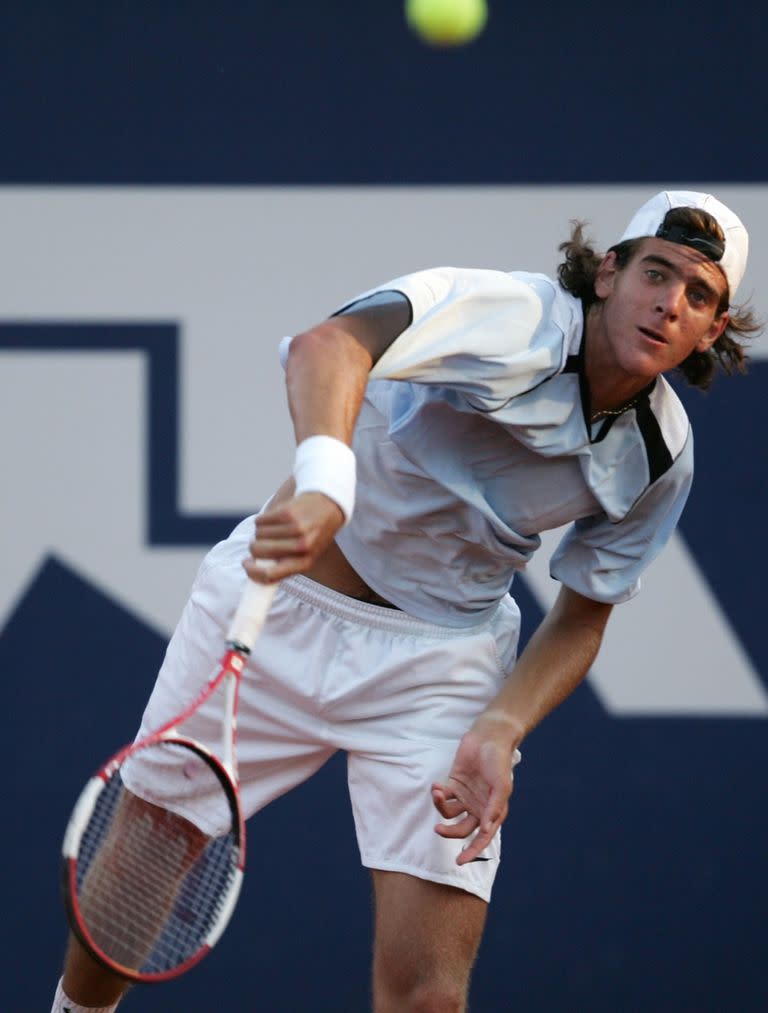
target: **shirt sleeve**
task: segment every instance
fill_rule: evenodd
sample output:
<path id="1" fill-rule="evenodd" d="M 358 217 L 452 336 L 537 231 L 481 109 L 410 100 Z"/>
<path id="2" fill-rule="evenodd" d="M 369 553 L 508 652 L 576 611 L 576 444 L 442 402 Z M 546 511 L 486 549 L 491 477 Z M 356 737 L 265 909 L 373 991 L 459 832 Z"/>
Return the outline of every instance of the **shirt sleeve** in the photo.
<path id="1" fill-rule="evenodd" d="M 540 327 L 545 310 L 539 289 L 518 275 L 490 270 L 443 267 L 404 276 L 362 295 L 361 299 L 380 291 L 399 291 L 411 302 L 412 322 L 383 354 L 371 372 L 371 379 L 392 379 L 439 385 L 461 391 L 479 408 L 490 411 L 557 371 L 562 361 L 563 337 L 561 329 Z M 542 276 L 541 283 L 551 289 L 553 284 Z"/>
<path id="2" fill-rule="evenodd" d="M 679 521 L 691 487 L 693 471 L 692 437 L 689 433 L 685 448 L 669 469 L 644 492 L 622 520 L 613 523 L 604 513 L 578 520 L 569 528 L 550 561 L 551 577 L 588 598 L 616 605 L 633 597 L 640 591 L 641 575 L 670 539 Z"/>

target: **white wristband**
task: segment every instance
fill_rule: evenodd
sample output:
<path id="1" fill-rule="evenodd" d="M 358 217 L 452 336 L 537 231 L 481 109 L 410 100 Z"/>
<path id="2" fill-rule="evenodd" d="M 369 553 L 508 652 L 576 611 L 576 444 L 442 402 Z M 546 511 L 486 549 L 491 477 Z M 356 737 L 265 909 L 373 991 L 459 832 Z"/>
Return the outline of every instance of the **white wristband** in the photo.
<path id="1" fill-rule="evenodd" d="M 345 518 L 345 525 L 350 521 L 354 508 L 356 476 L 356 464 L 354 452 L 342 441 L 326 435 L 316 435 L 304 439 L 297 447 L 293 472 L 295 483 L 295 495 L 313 491 L 322 493 L 334 501 L 341 509 Z"/>

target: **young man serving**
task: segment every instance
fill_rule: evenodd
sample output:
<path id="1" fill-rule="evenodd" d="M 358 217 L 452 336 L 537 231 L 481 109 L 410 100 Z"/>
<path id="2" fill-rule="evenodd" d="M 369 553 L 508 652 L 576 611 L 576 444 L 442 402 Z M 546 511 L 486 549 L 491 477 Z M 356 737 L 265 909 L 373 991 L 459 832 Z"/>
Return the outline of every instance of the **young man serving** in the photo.
<path id="1" fill-rule="evenodd" d="M 243 682 L 237 732 L 242 798 L 248 815 L 308 778 L 339 748 L 348 753 L 350 791 L 362 861 L 372 872 L 376 897 L 373 1002 L 376 1013 L 463 1011 L 500 854 L 500 827 L 507 814 L 514 770 L 525 736 L 581 683 L 597 654 L 612 608 L 638 592 L 641 573 L 664 546 L 679 520 L 692 480 L 692 438 L 686 414 L 663 374 L 678 368 L 695 386 L 707 386 L 716 367 L 743 370 L 743 339 L 756 330 L 751 314 L 731 308 L 747 261 L 747 232 L 737 216 L 710 194 L 676 191 L 658 193 L 635 214 L 618 244 L 599 257 L 575 226 L 556 280 L 534 273 L 438 268 L 400 278 L 362 295 L 281 347 L 297 444 L 295 472 L 258 515 L 245 520 L 205 558 L 144 716 L 142 734 L 171 716 L 209 676 L 245 580 L 280 584 Z M 557 601 L 517 660 L 519 613 L 508 587 L 539 546 L 540 532 L 571 524 L 551 561 L 551 575 L 562 584 Z M 73 940 L 53 1010 L 115 1009 L 126 984 L 95 964 Z M 148 774 L 139 794 L 158 805 L 174 800 L 184 774 L 171 766 Z M 205 714 L 189 733 L 204 735 Z"/>

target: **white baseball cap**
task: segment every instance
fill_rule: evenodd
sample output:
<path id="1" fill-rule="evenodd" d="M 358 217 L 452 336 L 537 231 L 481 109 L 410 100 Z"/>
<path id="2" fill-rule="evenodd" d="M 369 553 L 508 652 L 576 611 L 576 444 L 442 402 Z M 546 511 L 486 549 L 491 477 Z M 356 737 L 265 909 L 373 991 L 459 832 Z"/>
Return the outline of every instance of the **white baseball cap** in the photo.
<path id="1" fill-rule="evenodd" d="M 697 248 L 719 264 L 729 284 L 729 293 L 731 301 L 745 273 L 748 251 L 748 233 L 738 216 L 711 194 L 688 191 L 662 191 L 645 203 L 634 215 L 620 241 L 646 237 L 660 237 Z M 688 233 L 673 228 L 665 232 L 663 224 L 667 211 L 677 207 L 697 208 L 709 213 L 716 219 L 722 230 L 725 238 L 724 249 L 720 249 L 706 237 Z"/>

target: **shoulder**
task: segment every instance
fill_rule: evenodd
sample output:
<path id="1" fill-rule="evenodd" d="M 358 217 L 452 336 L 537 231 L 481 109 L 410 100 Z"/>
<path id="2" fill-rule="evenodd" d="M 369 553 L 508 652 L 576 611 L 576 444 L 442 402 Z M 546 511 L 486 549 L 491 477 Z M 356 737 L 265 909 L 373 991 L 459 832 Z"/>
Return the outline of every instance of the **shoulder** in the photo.
<path id="1" fill-rule="evenodd" d="M 571 298 L 546 276 L 493 270 L 441 267 L 396 279 L 379 289 L 405 293 L 413 308 L 411 324 L 389 347 L 371 372 L 371 379 L 399 379 L 447 386 L 464 392 L 480 410 L 492 410 L 562 369 L 567 357 L 571 331 L 575 330 L 576 316 Z"/>
<path id="2" fill-rule="evenodd" d="M 539 310 L 544 305 L 551 305 L 558 286 L 544 275 L 494 269 L 447 266 L 438 266 L 397 277 L 364 293 L 355 300 L 368 297 L 375 293 L 390 291 L 398 292 L 406 296 L 412 304 L 415 319 L 419 317 L 430 308 L 439 304 L 476 302 L 483 304 L 501 300 L 514 303 L 518 309 L 526 303 Z"/>
<path id="3" fill-rule="evenodd" d="M 563 357 L 577 356 L 580 348 L 584 331 L 584 313 L 581 301 L 562 287 L 558 282 L 544 274 L 515 272 L 511 275 L 520 284 L 527 286 L 539 301 L 542 307 L 542 331 L 559 332 L 562 336 Z M 561 365 L 565 366 L 565 357 Z"/>

